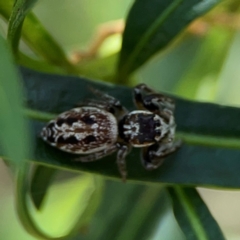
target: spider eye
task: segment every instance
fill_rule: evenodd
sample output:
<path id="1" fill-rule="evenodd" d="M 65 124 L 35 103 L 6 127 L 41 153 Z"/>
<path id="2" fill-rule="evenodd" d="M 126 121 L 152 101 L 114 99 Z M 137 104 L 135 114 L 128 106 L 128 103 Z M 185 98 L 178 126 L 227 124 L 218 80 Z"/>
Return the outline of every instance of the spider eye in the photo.
<path id="1" fill-rule="evenodd" d="M 157 128 L 156 130 L 155 128 L 155 136 L 159 138 L 161 137 L 162 133 L 161 129 Z"/>
<path id="2" fill-rule="evenodd" d="M 155 131 L 156 135 L 161 135 L 161 131 L 158 129 Z"/>

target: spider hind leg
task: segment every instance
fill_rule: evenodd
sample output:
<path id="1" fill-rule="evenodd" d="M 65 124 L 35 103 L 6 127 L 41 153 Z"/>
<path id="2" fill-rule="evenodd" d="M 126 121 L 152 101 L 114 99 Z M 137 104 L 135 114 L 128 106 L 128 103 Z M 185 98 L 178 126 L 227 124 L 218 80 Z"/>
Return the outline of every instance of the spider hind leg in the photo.
<path id="1" fill-rule="evenodd" d="M 100 99 L 89 99 L 79 103 L 78 105 L 79 107 L 88 106 L 94 107 L 98 108 L 103 109 L 113 114 L 118 119 L 120 119 L 129 112 L 128 111 L 125 107 L 123 107 L 119 100 L 101 91 L 94 88 L 90 87 L 90 91 L 98 97 Z"/>

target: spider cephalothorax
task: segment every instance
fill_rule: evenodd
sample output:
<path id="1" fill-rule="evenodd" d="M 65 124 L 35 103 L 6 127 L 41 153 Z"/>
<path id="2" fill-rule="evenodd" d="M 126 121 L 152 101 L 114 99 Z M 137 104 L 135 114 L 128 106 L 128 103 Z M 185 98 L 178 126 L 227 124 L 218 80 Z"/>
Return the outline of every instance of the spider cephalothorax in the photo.
<path id="1" fill-rule="evenodd" d="M 123 180 L 125 180 L 127 175 L 125 159 L 132 147 L 137 147 L 142 148 L 142 158 L 143 166 L 149 170 L 159 167 L 163 161 L 164 157 L 173 152 L 180 146 L 180 141 L 174 142 L 175 130 L 176 125 L 174 119 L 173 113 L 175 105 L 172 99 L 163 95 L 157 93 L 142 83 L 134 88 L 134 98 L 136 106 L 139 110 L 129 112 L 121 105 L 119 101 L 112 97 L 97 90 L 92 91 L 102 99 L 100 100 L 92 100 L 81 106 L 70 110 L 61 114 L 55 119 L 50 121 L 47 126 L 42 129 L 41 136 L 46 142 L 64 151 L 82 155 L 76 161 L 88 162 L 97 160 L 114 152 L 117 151 L 117 163 Z"/>
<path id="2" fill-rule="evenodd" d="M 138 110 L 129 113 L 124 117 L 120 123 L 119 130 L 120 128 L 120 132 L 119 134 L 125 141 L 129 142 L 132 146 L 137 147 L 145 147 L 151 145 L 155 142 L 157 142 L 161 140 L 169 130 L 169 127 L 167 123 L 165 123 L 163 119 L 158 115 L 148 111 Z"/>

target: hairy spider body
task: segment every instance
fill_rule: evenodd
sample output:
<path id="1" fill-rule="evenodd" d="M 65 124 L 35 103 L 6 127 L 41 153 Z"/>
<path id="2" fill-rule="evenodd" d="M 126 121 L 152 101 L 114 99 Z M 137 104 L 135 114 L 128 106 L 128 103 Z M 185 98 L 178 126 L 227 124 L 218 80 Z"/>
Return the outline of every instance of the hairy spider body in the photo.
<path id="1" fill-rule="evenodd" d="M 158 115 L 148 111 L 138 110 L 130 112 L 126 115 L 120 123 L 120 128 L 119 133 L 122 138 L 127 142 L 128 142 L 134 147 L 144 147 L 149 146 L 155 143 L 155 141 L 159 141 L 168 131 L 168 125 L 164 122 L 162 118 L 158 116 Z"/>
<path id="2" fill-rule="evenodd" d="M 81 105 L 80 107 L 72 109 L 61 114 L 55 119 L 50 121 L 43 129 L 41 133 L 43 140 L 53 146 L 70 153 L 82 155 L 74 161 L 88 162 L 98 160 L 117 151 L 117 163 L 123 180 L 126 180 L 127 173 L 125 159 L 132 147 L 142 148 L 142 162 L 144 167 L 149 170 L 158 168 L 162 164 L 164 157 L 175 151 L 180 145 L 180 141 L 174 141 L 176 124 L 175 123 L 173 114 L 175 105 L 172 99 L 163 95 L 157 93 L 142 83 L 134 88 L 134 96 L 135 104 L 139 110 L 129 112 L 122 106 L 120 102 L 111 96 L 94 89 L 92 91 L 99 96 L 101 100 L 91 100 Z"/>
<path id="3" fill-rule="evenodd" d="M 64 151 L 76 154 L 87 154 L 97 152 L 109 147 L 114 144 L 117 140 L 118 134 L 118 130 L 117 121 L 113 114 L 104 110 L 94 107 L 82 107 L 80 108 L 75 108 L 69 111 L 63 113 L 58 116 L 55 120 L 51 120 L 47 126 L 43 128 L 42 133 L 42 138 L 46 141 L 51 145 L 56 147 Z"/>

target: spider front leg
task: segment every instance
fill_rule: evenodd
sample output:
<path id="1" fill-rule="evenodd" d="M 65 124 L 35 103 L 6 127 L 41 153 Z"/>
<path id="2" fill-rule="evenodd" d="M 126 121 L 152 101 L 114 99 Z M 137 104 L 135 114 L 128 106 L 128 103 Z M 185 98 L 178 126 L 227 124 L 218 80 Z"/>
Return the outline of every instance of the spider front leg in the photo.
<path id="1" fill-rule="evenodd" d="M 160 113 L 164 114 L 164 118 L 165 117 L 169 114 L 166 112 L 173 112 L 175 107 L 174 100 L 162 94 L 157 93 L 153 90 L 148 87 L 144 84 L 140 84 L 135 87 L 133 93 L 136 106 L 140 109 L 147 110 L 158 113 L 159 114 Z"/>
<path id="2" fill-rule="evenodd" d="M 164 143 L 160 142 L 161 143 L 155 143 L 155 144 L 145 148 L 142 151 L 142 163 L 144 167 L 148 170 L 151 170 L 156 169 L 164 162 L 165 158 L 166 157 L 177 150 L 181 145 L 182 142 L 180 140 L 176 140 L 178 141 L 168 143 Z"/>

